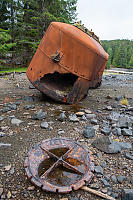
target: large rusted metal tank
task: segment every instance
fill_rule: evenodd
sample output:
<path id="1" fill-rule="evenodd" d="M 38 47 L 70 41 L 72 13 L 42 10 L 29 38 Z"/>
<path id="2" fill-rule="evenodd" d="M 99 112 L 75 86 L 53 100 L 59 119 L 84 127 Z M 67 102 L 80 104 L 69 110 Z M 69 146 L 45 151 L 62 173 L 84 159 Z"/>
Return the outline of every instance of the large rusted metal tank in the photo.
<path id="1" fill-rule="evenodd" d="M 97 41 L 76 27 L 72 25 L 67 24 L 58 22 L 52 22 L 49 26 L 43 38 L 40 43 L 36 52 L 27 70 L 27 76 L 30 82 L 39 90 L 43 93 L 55 100 L 61 102 L 72 104 L 78 103 L 87 93 L 89 88 L 93 87 L 94 88 L 98 87 L 101 83 L 102 75 L 108 59 L 108 55 Z"/>

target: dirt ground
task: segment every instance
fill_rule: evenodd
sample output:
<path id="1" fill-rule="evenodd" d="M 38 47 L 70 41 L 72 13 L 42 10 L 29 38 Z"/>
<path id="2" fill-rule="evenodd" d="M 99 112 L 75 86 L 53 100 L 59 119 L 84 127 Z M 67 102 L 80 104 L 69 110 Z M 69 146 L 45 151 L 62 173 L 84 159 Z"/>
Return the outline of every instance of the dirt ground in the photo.
<path id="1" fill-rule="evenodd" d="M 112 106 L 114 112 L 120 111 L 121 107 L 119 106 L 119 102 L 114 99 L 117 97 L 127 95 L 130 106 L 133 106 L 133 80 L 132 75 L 119 75 L 119 77 L 114 76 L 104 76 L 102 86 L 97 89 L 89 90 L 88 96 L 76 106 L 67 105 L 56 103 L 45 97 L 41 93 L 35 89 L 29 89 L 30 84 L 25 73 L 20 74 L 16 74 L 14 79 L 12 74 L 8 76 L 0 77 L 0 109 L 3 109 L 5 104 L 19 102 L 16 110 L 12 110 L 4 113 L 0 112 L 0 116 L 4 117 L 4 120 L 0 121 L 0 127 L 6 127 L 0 130 L 6 134 L 4 137 L 0 137 L 0 143 L 12 144 L 8 147 L 0 147 L 0 188 L 4 189 L 1 198 L 2 199 L 7 199 L 26 200 L 30 199 L 39 200 L 59 200 L 66 197 L 69 200 L 84 200 L 103 199 L 82 190 L 74 191 L 68 194 L 62 194 L 45 192 L 36 187 L 33 190 L 28 187 L 33 186 L 25 175 L 24 162 L 27 153 L 33 145 L 45 139 L 62 136 L 74 139 L 87 147 L 90 152 L 91 150 L 97 165 L 105 160 L 109 159 L 106 169 L 104 169 L 104 174 L 119 174 L 120 171 L 129 178 L 130 175 L 133 169 L 133 165 L 131 160 L 125 161 L 124 153 L 117 155 L 108 155 L 102 152 L 102 157 L 98 158 L 97 155 L 98 151 L 91 146 L 92 139 L 85 139 L 81 133 L 90 121 L 88 120 L 85 122 L 80 120 L 79 122 L 73 123 L 67 120 L 63 123 L 57 120 L 59 114 L 64 110 L 67 116 L 78 111 L 83 111 L 86 109 L 91 110 L 92 113 L 96 114 L 99 126 L 102 127 L 102 120 L 106 120 L 111 111 L 103 110 L 107 106 Z M 32 120 L 32 116 L 35 112 L 40 110 L 41 109 L 47 113 L 46 119 L 44 121 L 48 122 L 50 128 L 44 129 L 40 127 L 41 120 Z M 117 188 L 117 194 L 123 188 L 133 188 L 129 181 L 125 181 L 124 183 L 115 185 L 112 184 L 112 189 L 115 193 L 115 188 Z M 24 122 L 19 126 L 11 124 L 10 120 L 13 115 Z M 99 186 L 99 190 L 105 189 L 96 176 L 94 176 L 93 184 L 98 182 Z M 35 100 L 32 102 L 28 102 L 23 99 L 28 96 L 32 96 Z M 25 111 L 24 106 L 30 104 L 36 107 Z M 127 142 L 133 142 L 133 139 L 128 137 L 123 139 Z M 124 162 L 128 164 L 129 171 L 123 168 Z M 63 135 L 59 135 L 59 131 L 60 129 L 64 131 Z M 101 134 L 100 131 L 96 134 Z"/>

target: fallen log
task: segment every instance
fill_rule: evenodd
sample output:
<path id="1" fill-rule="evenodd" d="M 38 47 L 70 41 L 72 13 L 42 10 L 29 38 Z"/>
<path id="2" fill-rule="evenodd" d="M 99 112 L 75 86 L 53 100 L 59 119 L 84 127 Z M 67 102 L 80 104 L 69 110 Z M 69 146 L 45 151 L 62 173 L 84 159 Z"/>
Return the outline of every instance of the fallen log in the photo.
<path id="1" fill-rule="evenodd" d="M 99 191 L 97 191 L 86 186 L 83 186 L 81 189 L 88 192 L 103 198 L 111 200 L 116 200 L 114 198 L 110 196 Z"/>

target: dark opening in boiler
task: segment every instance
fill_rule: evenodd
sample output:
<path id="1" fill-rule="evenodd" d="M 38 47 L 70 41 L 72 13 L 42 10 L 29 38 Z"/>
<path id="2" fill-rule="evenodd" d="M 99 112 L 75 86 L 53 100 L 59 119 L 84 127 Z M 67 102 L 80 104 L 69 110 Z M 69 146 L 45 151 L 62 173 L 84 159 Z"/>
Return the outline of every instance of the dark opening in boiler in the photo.
<path id="1" fill-rule="evenodd" d="M 58 72 L 54 72 L 52 75 L 51 73 L 44 75 L 45 76 L 40 79 L 40 81 L 41 83 L 45 85 L 48 89 L 53 90 L 57 93 L 61 95 L 67 95 L 73 86 L 78 77 L 78 76 L 75 75 L 71 73 L 62 74 Z"/>

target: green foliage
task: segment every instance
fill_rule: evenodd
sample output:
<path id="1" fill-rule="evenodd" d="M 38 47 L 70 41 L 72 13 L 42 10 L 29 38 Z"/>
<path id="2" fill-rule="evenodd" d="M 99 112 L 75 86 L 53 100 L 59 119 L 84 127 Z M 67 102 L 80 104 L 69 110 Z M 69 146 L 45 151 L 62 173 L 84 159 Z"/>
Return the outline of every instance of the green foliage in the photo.
<path id="1" fill-rule="evenodd" d="M 131 57 L 130 56 L 129 66 L 132 66 L 133 68 L 133 53 Z"/>
<path id="2" fill-rule="evenodd" d="M 32 57 L 35 52 L 38 45 L 51 21 L 59 21 L 68 23 L 72 23 L 76 16 L 76 6 L 77 0 L 1 0 L 0 3 L 0 32 L 0 56 L 3 57 L 10 51 L 12 56 L 11 64 L 18 63 L 22 65 L 28 65 Z"/>
<path id="3" fill-rule="evenodd" d="M 1 44 L 9 41 L 10 39 L 11 41 L 11 35 L 9 35 L 9 31 L 7 30 L 1 29 L 0 27 L 0 42 Z"/>
<path id="4" fill-rule="evenodd" d="M 0 3 L 0 28 L 7 29 L 8 29 L 8 25 L 7 21 L 9 17 L 8 2 L 8 0 L 7 1 L 5 0 L 1 0 Z"/>
<path id="5" fill-rule="evenodd" d="M 0 28 L 0 53 L 1 57 L 4 57 L 15 45 L 16 47 L 16 43 L 12 43 L 11 40 L 11 35 L 10 35 L 8 30 L 5 30 Z"/>
<path id="6" fill-rule="evenodd" d="M 100 42 L 102 43 L 102 45 L 105 50 L 109 55 L 109 59 L 107 63 L 107 68 L 110 68 L 111 66 L 115 67 L 128 68 L 133 68 L 133 40 L 114 40 L 106 41 L 108 40 L 104 40 Z"/>

